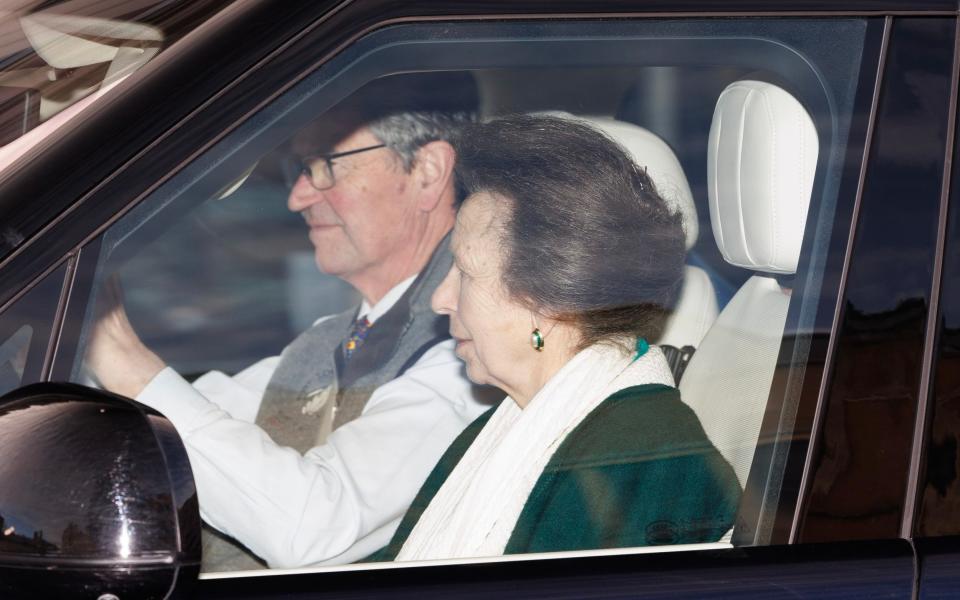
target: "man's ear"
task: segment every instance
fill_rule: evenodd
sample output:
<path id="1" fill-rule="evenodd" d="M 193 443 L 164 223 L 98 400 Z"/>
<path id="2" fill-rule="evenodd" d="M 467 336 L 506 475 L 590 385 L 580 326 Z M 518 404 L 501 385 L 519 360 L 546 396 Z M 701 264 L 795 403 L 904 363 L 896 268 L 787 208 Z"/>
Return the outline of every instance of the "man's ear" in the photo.
<path id="1" fill-rule="evenodd" d="M 418 149 L 414 166 L 415 176 L 415 185 L 419 186 L 421 192 L 418 205 L 421 210 L 432 211 L 444 200 L 452 200 L 455 193 L 453 172 L 456 156 L 451 143 L 439 140 L 426 143 Z"/>

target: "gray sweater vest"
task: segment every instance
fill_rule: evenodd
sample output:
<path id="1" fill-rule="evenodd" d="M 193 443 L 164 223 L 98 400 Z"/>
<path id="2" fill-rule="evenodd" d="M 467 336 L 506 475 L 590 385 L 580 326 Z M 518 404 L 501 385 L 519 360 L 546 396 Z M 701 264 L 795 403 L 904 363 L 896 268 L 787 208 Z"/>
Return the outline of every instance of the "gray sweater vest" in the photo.
<path id="1" fill-rule="evenodd" d="M 324 442 L 329 432 L 359 417 L 373 392 L 382 385 L 400 376 L 433 346 L 449 337 L 448 319 L 431 312 L 430 302 L 433 292 L 447 274 L 452 263 L 448 235 L 437 248 L 427 265 L 400 299 L 371 326 L 364 342 L 347 362 L 343 356 L 343 345 L 358 314 L 358 307 L 323 320 L 300 335 L 283 351 L 280 362 L 267 386 L 256 421 L 278 445 L 291 447 L 302 453 Z M 262 568 L 220 534 L 209 530 L 217 537 L 204 536 L 203 571 Z"/>
<path id="2" fill-rule="evenodd" d="M 343 345 L 359 312 L 355 308 L 324 320 L 303 333 L 286 348 L 265 392 L 256 421 L 278 444 L 292 447 L 303 453 L 325 441 L 326 433 L 359 417 L 374 390 L 401 375 L 430 348 L 449 337 L 447 318 L 434 314 L 430 308 L 430 300 L 433 292 L 449 271 L 452 262 L 446 237 L 425 268 L 410 287 L 388 312 L 381 316 L 370 329 L 364 342 L 348 362 L 343 359 Z"/>

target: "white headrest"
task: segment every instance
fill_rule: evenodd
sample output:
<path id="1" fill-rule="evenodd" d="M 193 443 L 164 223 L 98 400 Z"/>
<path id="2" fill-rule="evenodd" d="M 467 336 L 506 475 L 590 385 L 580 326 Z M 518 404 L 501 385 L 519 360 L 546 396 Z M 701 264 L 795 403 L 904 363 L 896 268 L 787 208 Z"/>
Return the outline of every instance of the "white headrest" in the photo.
<path id="1" fill-rule="evenodd" d="M 819 148 L 817 132 L 808 113 L 792 95 L 777 86 L 757 81 L 739 81 L 730 85 L 721 93 L 714 114 L 709 138 L 708 161 L 708 192 L 712 226 L 715 238 L 723 257 L 733 265 L 772 273 L 792 273 L 796 271 L 814 178 Z"/>
<path id="2" fill-rule="evenodd" d="M 696 242 L 699 231 L 697 215 L 692 193 L 686 177 L 677 157 L 667 143 L 655 134 L 639 126 L 609 118 L 580 118 L 604 132 L 627 150 L 638 165 L 646 168 L 659 193 L 672 208 L 681 213 L 686 237 L 686 247 L 689 251 Z"/>

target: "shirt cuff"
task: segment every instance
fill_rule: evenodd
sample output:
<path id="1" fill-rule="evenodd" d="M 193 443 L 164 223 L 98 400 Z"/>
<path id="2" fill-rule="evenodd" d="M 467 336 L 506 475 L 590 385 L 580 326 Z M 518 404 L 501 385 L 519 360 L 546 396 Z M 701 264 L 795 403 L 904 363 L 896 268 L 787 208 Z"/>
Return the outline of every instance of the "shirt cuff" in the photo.
<path id="1" fill-rule="evenodd" d="M 136 400 L 156 410 L 165 416 L 182 435 L 190 430 L 192 425 L 200 414 L 208 412 L 216 407 L 197 391 L 171 367 L 166 367 L 152 379 L 136 398 Z"/>

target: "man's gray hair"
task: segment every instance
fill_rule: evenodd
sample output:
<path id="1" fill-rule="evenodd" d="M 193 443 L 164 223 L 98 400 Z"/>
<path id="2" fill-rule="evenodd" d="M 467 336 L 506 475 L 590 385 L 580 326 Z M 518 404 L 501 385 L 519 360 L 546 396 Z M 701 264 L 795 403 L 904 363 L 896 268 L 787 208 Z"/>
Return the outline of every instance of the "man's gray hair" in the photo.
<path id="1" fill-rule="evenodd" d="M 405 171 L 409 172 L 414 164 L 417 150 L 427 143 L 440 140 L 452 143 L 463 126 L 476 120 L 476 113 L 465 111 L 450 112 L 434 111 L 411 111 L 393 114 L 377 119 L 369 124 L 370 131 L 382 142 L 400 156 Z"/>

